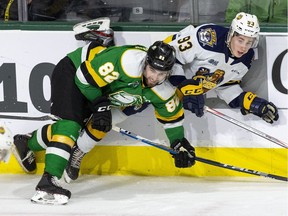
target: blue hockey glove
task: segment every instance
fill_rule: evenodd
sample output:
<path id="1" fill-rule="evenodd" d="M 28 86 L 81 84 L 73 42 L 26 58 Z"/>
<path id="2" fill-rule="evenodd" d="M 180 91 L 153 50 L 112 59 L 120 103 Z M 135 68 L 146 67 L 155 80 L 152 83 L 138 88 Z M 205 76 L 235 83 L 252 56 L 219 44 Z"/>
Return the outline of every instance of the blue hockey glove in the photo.
<path id="1" fill-rule="evenodd" d="M 183 99 L 183 105 L 184 109 L 189 110 L 193 113 L 198 117 L 202 117 L 204 114 L 204 108 L 205 102 L 204 95 L 200 95 L 196 96 L 190 95 L 192 96 L 184 96 Z"/>
<path id="2" fill-rule="evenodd" d="M 251 113 L 257 116 L 258 116 L 268 123 L 272 124 L 273 122 L 278 120 L 279 118 L 278 110 L 276 106 L 271 102 L 269 102 L 266 100 L 256 96 L 257 95 L 251 92 L 246 92 L 243 99 L 243 104 L 241 108 L 241 113 L 244 115 Z"/>
<path id="3" fill-rule="evenodd" d="M 191 79 L 188 79 L 181 83 L 178 87 L 179 91 L 180 90 L 183 95 L 183 105 L 184 109 L 189 110 L 193 113 L 198 117 L 202 117 L 204 114 L 204 109 L 205 101 L 203 93 L 204 94 L 202 80 L 205 78 L 202 76 L 195 76 Z"/>
<path id="4" fill-rule="evenodd" d="M 176 139 L 171 145 L 171 148 L 178 152 L 178 153 L 173 155 L 174 161 L 175 166 L 179 168 L 187 168 L 193 166 L 195 163 L 195 150 L 193 146 L 191 146 L 191 145 L 186 138 L 181 139 L 183 140 Z"/>

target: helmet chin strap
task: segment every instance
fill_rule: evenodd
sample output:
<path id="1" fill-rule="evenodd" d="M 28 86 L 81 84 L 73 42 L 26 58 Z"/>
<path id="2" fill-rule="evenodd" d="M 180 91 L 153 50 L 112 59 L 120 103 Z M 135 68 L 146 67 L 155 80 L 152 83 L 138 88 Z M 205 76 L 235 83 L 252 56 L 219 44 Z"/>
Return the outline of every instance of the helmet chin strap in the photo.
<path id="1" fill-rule="evenodd" d="M 232 57 L 235 57 L 235 55 L 234 55 L 232 50 L 230 46 L 228 44 L 227 46 L 230 52 Z"/>
<path id="2" fill-rule="evenodd" d="M 237 58 L 233 53 L 231 46 L 230 47 L 231 39 L 229 43 L 227 41 L 226 44 L 230 52 L 231 56 L 231 57 L 236 58 Z"/>

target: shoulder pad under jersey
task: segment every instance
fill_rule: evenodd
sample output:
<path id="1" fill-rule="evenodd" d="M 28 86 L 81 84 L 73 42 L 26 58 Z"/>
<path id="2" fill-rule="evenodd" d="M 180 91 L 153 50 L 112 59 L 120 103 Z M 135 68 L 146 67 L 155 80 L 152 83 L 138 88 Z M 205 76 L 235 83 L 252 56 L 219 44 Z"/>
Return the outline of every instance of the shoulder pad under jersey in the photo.
<path id="1" fill-rule="evenodd" d="M 147 54 L 145 50 L 134 48 L 129 48 L 122 54 L 121 59 L 120 58 L 122 68 L 125 74 L 130 77 L 141 77 L 144 67 L 146 55 Z"/>
<path id="2" fill-rule="evenodd" d="M 164 101 L 168 100 L 168 99 L 174 95 L 176 90 L 175 88 L 170 82 L 167 81 L 163 82 L 163 83 L 152 88 L 151 89 L 156 95 Z"/>

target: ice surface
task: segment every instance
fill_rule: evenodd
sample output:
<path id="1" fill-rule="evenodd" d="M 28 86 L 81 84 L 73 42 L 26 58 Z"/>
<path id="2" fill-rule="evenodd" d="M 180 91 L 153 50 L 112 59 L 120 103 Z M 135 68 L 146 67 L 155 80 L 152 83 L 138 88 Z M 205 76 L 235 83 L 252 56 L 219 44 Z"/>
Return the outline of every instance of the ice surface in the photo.
<path id="1" fill-rule="evenodd" d="M 34 193 L 35 187 L 41 176 L 37 175 L 7 175 L 2 174 L 0 177 L 0 215 L 6 216 L 13 215 L 35 215 L 39 216 L 44 215 L 68 215 L 73 216 L 77 215 L 114 216 L 208 216 L 288 216 L 288 184 L 285 182 L 260 177 L 242 178 L 214 178 L 172 177 L 124 176 L 104 176 L 88 175 L 80 176 L 78 180 L 68 185 L 62 185 L 71 190 L 72 196 L 68 204 L 64 206 L 54 206 L 34 204 L 30 202 L 30 198 Z"/>

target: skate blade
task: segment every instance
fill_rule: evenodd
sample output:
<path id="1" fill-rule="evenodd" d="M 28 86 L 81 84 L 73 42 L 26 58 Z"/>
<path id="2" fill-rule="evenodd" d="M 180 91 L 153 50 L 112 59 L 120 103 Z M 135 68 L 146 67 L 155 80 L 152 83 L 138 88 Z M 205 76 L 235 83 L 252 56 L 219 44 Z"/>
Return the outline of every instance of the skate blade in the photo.
<path id="1" fill-rule="evenodd" d="M 35 195 L 31 198 L 31 202 L 33 203 L 49 205 L 64 205 L 68 203 L 69 198 L 67 196 L 59 194 L 54 194 L 48 193 L 44 191 L 36 191 Z"/>

